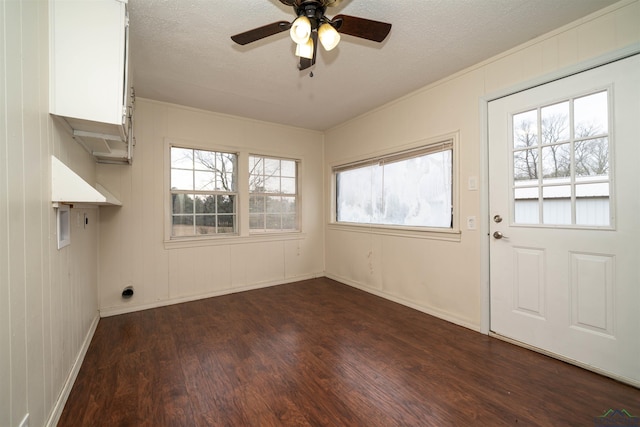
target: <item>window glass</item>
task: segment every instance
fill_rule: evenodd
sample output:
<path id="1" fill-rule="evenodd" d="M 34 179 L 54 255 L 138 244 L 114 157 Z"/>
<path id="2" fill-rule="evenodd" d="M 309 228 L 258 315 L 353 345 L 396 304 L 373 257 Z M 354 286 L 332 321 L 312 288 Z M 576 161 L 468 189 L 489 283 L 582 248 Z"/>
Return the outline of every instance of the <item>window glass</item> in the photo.
<path id="1" fill-rule="evenodd" d="M 233 234 L 237 232 L 236 191 L 236 171 L 237 155 L 232 153 L 225 153 L 177 147 L 170 147 L 171 165 L 170 182 L 172 220 L 171 225 L 171 237 L 182 237 L 225 234 Z"/>
<path id="2" fill-rule="evenodd" d="M 513 119 L 514 149 L 518 149 L 536 146 L 538 138 L 537 117 L 537 110 L 530 111 L 514 115 Z"/>
<path id="3" fill-rule="evenodd" d="M 298 188 L 297 181 L 298 161 L 293 160 L 251 155 L 249 159 L 249 189 L 250 193 L 249 208 L 249 221 L 250 231 L 255 233 L 260 232 L 293 231 L 299 230 L 298 211 Z"/>
<path id="4" fill-rule="evenodd" d="M 556 144 L 559 142 L 568 141 L 570 137 L 570 131 L 569 112 L 570 104 L 568 100 L 557 104 L 541 108 L 541 124 L 542 144 Z"/>
<path id="5" fill-rule="evenodd" d="M 336 188 L 336 218 L 337 222 L 401 226 L 447 228 L 452 228 L 452 179 L 453 151 L 450 145 L 438 145 L 405 153 L 399 153 L 354 166 L 334 168 Z"/>
<path id="6" fill-rule="evenodd" d="M 609 206 L 610 202 L 610 164 L 608 91 L 599 92 L 566 100 L 555 104 L 515 114 L 512 121 L 513 149 L 513 179 L 515 224 L 573 225 L 586 226 L 610 226 Z"/>
<path id="7" fill-rule="evenodd" d="M 603 135 L 608 133 L 608 95 L 607 91 L 596 93 L 575 99 L 574 104 L 574 122 L 576 138 L 582 138 L 594 135 Z"/>

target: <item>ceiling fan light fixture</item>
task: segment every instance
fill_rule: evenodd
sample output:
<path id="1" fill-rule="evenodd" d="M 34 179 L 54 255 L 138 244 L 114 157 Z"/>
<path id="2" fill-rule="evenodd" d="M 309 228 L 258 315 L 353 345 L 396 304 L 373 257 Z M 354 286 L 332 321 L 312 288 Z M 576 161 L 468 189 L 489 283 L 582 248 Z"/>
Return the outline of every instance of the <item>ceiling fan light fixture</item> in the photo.
<path id="1" fill-rule="evenodd" d="M 290 31 L 290 35 L 293 41 L 298 45 L 307 43 L 310 37 L 311 31 L 311 24 L 309 19 L 305 16 L 301 14 L 294 22 L 291 27 Z"/>
<path id="2" fill-rule="evenodd" d="M 294 22 L 280 21 L 265 25 L 231 36 L 232 40 L 242 46 L 288 30 L 291 38 L 296 44 L 295 54 L 300 58 L 298 68 L 301 72 L 316 64 L 317 51 L 320 43 L 328 52 L 338 45 L 343 34 L 380 43 L 384 41 L 391 30 L 392 24 L 354 16 L 339 14 L 330 19 L 325 15 L 326 8 L 337 4 L 342 0 L 278 0 L 284 5 L 293 7 L 295 14 Z"/>
<path id="3" fill-rule="evenodd" d="M 314 50 L 314 46 L 312 38 L 308 38 L 307 42 L 303 43 L 298 43 L 296 46 L 296 52 L 295 54 L 299 57 L 305 58 L 308 59 L 312 59 L 313 57 Z"/>
<path id="4" fill-rule="evenodd" d="M 319 27 L 318 32 L 318 37 L 321 43 L 326 51 L 330 51 L 337 46 L 340 40 L 340 35 L 336 29 L 332 25 L 328 23 L 324 23 Z"/>

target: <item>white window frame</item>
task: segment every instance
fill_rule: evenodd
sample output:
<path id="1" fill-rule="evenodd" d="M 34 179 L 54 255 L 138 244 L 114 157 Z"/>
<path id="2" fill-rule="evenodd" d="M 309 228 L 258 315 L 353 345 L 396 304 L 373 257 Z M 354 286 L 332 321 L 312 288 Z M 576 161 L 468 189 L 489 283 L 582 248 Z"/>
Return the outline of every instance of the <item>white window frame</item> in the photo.
<path id="1" fill-rule="evenodd" d="M 329 220 L 328 229 L 345 230 L 386 235 L 407 236 L 440 240 L 460 241 L 461 232 L 459 222 L 459 148 L 459 132 L 454 132 L 444 135 L 422 140 L 390 150 L 376 152 L 356 158 L 335 162 L 329 165 L 330 187 Z M 336 173 L 342 170 L 363 165 L 377 163 L 384 159 L 393 160 L 404 157 L 408 158 L 425 153 L 442 151 L 443 143 L 452 150 L 452 227 L 450 228 L 363 223 L 337 222 L 337 186 Z"/>
<path id="2" fill-rule="evenodd" d="M 300 231 L 291 232 L 249 233 L 249 210 L 248 205 L 249 197 L 248 166 L 249 162 L 248 157 L 252 151 L 233 146 L 203 141 L 173 138 L 164 138 L 163 161 L 163 186 L 162 191 L 163 197 L 162 208 L 164 213 L 163 218 L 164 239 L 163 244 L 164 248 L 170 250 L 189 248 L 286 241 L 305 240 L 306 234 L 302 232 L 303 224 L 302 214 L 303 210 L 301 197 L 298 198 L 298 218 Z M 171 146 L 209 151 L 232 153 L 237 154 L 237 197 L 236 205 L 237 225 L 236 234 L 225 234 L 194 236 L 171 238 L 172 228 L 172 211 L 170 191 L 171 179 Z M 304 157 L 299 158 L 298 178 L 299 190 L 302 186 L 304 173 Z M 285 158 L 282 153 L 272 152 L 260 155 L 275 158 L 281 157 Z"/>
<path id="3" fill-rule="evenodd" d="M 613 86 L 592 88 L 587 91 L 579 92 L 569 97 L 561 98 L 545 104 L 534 105 L 522 110 L 510 114 L 508 131 L 509 145 L 509 175 L 511 182 L 511 189 L 509 197 L 510 215 L 513 219 L 510 225 L 514 227 L 535 228 L 580 229 L 595 229 L 612 230 L 616 228 L 615 219 L 615 208 L 616 204 L 614 184 L 615 161 L 614 150 L 615 137 L 611 129 L 613 122 Z M 555 144 L 544 144 L 540 139 L 542 134 L 541 125 L 541 110 L 547 107 L 564 102 L 570 103 L 569 118 L 569 137 L 560 143 L 570 145 L 570 175 L 556 185 L 545 180 L 542 171 L 542 149 Z M 513 125 L 515 115 L 536 110 L 538 143 L 534 147 L 538 155 L 537 178 L 533 179 L 529 185 L 517 185 L 514 176 L 514 153 L 524 150 L 521 148 L 517 149 L 513 147 L 514 131 Z M 574 101 L 599 93 L 606 93 L 608 110 L 607 114 L 608 131 L 584 137 L 576 137 L 574 133 Z M 608 194 L 609 224 L 595 225 L 578 223 L 576 218 L 577 212 L 577 204 L 580 198 L 576 196 L 576 187 L 585 184 L 608 184 Z M 574 152 L 576 143 L 600 138 L 606 138 L 608 142 L 608 166 L 609 170 L 607 175 L 580 178 L 576 177 Z M 571 210 L 570 223 L 546 223 L 544 216 L 544 201 L 553 199 L 543 197 L 544 189 L 570 186 L 569 202 Z M 538 222 L 516 222 L 516 200 L 515 191 L 531 189 L 537 192 L 538 196 L 531 199 L 535 201 L 537 210 Z"/>
<path id="4" fill-rule="evenodd" d="M 249 168 L 248 172 L 249 192 L 249 199 L 248 203 L 249 209 L 249 217 L 251 222 L 251 198 L 255 195 L 263 197 L 275 196 L 276 197 L 295 197 L 295 227 L 291 229 L 290 228 L 266 229 L 266 218 L 267 214 L 265 206 L 264 217 L 265 225 L 262 229 L 252 228 L 250 223 L 249 228 L 249 234 L 254 235 L 280 233 L 298 233 L 301 231 L 300 212 L 300 205 L 301 201 L 300 192 L 300 159 L 287 158 L 278 156 L 258 154 L 249 154 L 248 159 Z M 272 160 L 293 162 L 295 166 L 295 189 L 294 193 L 274 192 L 269 192 L 265 191 L 261 192 L 252 191 L 250 182 L 253 176 L 256 176 L 251 169 L 251 158 L 260 158 L 263 160 Z M 282 172 L 277 176 L 282 180 Z M 283 212 L 279 213 L 282 217 Z"/>
<path id="5" fill-rule="evenodd" d="M 239 211 L 240 199 L 238 186 L 239 174 L 239 164 L 240 158 L 239 153 L 234 150 L 224 149 L 216 147 L 206 147 L 196 146 L 192 144 L 169 142 L 167 150 L 167 176 L 165 188 L 165 194 L 167 194 L 168 206 L 168 210 L 166 223 L 165 240 L 172 241 L 210 239 L 216 239 L 234 237 L 239 236 L 239 229 L 240 215 Z M 172 148 L 177 148 L 198 151 L 204 151 L 214 153 L 232 154 L 236 156 L 236 166 L 234 171 L 236 186 L 235 191 L 205 190 L 173 190 L 171 187 L 171 175 L 173 168 L 171 162 L 171 152 Z M 172 198 L 174 194 L 179 194 L 212 195 L 217 197 L 219 195 L 229 195 L 235 197 L 234 210 L 234 231 L 229 233 L 194 234 L 190 235 L 178 236 L 173 236 L 173 218 L 174 214 L 173 209 Z M 194 211 L 194 217 L 198 215 Z M 217 212 L 215 215 L 217 221 Z"/>

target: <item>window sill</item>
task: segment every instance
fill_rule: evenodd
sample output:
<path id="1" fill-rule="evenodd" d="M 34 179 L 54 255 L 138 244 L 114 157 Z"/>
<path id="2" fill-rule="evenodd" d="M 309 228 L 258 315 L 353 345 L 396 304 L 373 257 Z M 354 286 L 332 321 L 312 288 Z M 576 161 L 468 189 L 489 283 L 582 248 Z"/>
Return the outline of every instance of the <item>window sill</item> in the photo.
<path id="1" fill-rule="evenodd" d="M 421 228 L 415 227 L 398 227 L 373 224 L 339 223 L 334 222 L 328 224 L 327 228 L 330 230 L 355 232 L 399 237 L 425 239 L 457 242 L 461 242 L 461 231 L 452 229 Z"/>
<path id="2" fill-rule="evenodd" d="M 178 238 L 164 241 L 164 249 L 177 249 L 198 247 L 211 246 L 234 245 L 258 243 L 297 240 L 305 240 L 306 234 L 299 232 L 291 232 L 289 233 L 281 233 L 255 234 L 248 236 L 241 236 L 237 235 L 227 236 L 205 237 L 192 237 Z"/>

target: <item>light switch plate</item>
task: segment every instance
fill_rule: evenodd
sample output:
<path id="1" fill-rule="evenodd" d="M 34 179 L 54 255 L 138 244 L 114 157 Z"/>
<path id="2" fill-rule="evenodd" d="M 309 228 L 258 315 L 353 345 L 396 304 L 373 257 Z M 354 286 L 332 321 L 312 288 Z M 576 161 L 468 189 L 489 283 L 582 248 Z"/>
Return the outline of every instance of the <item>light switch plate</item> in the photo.
<path id="1" fill-rule="evenodd" d="M 476 217 L 474 216 L 468 216 L 467 219 L 467 229 L 470 230 L 476 230 L 477 227 L 476 222 Z"/>
<path id="2" fill-rule="evenodd" d="M 478 189 L 478 177 L 476 176 L 472 176 L 468 177 L 468 190 L 473 191 L 477 191 Z"/>

